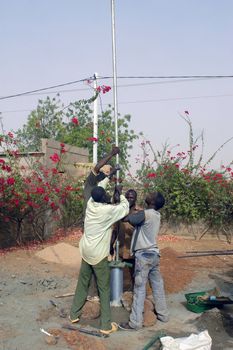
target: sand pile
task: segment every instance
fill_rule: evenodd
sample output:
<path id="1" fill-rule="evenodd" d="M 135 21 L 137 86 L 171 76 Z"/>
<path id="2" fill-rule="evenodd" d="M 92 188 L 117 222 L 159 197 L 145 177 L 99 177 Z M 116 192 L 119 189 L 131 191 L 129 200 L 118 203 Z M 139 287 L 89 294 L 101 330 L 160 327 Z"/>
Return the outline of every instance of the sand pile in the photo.
<path id="1" fill-rule="evenodd" d="M 47 261 L 61 264 L 69 266 L 74 267 L 79 270 L 81 263 L 81 258 L 79 248 L 78 248 L 66 243 L 59 243 L 54 245 L 53 245 L 46 248 L 36 253 L 35 255 L 40 258 Z"/>

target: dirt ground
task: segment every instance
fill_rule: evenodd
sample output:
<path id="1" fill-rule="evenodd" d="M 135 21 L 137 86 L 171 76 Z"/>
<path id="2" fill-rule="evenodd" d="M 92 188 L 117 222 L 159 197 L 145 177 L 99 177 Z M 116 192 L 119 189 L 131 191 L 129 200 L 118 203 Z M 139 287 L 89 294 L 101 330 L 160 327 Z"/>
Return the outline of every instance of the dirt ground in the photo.
<path id="1" fill-rule="evenodd" d="M 167 235 L 160 238 L 159 245 L 161 252 L 161 270 L 164 278 L 168 304 L 170 312 L 170 321 L 166 323 L 157 322 L 153 327 L 145 327 L 141 330 L 136 332 L 119 331 L 104 339 L 65 329 L 61 326 L 68 322 L 69 310 L 73 297 L 55 298 L 56 295 L 74 292 L 78 275 L 78 267 L 74 263 L 74 258 L 68 249 L 62 248 L 64 259 L 59 261 L 58 253 L 62 246 L 55 242 L 41 246 L 36 249 L 20 250 L 15 250 L 5 253 L 0 251 L 0 350 L 43 350 L 49 348 L 59 350 L 86 350 L 90 349 L 97 350 L 137 350 L 142 349 L 158 331 L 163 331 L 168 335 L 176 337 L 186 336 L 207 329 L 213 341 L 212 349 L 233 349 L 233 305 L 225 305 L 222 309 L 215 308 L 200 314 L 189 311 L 186 307 L 185 293 L 209 290 L 215 287 L 219 288 L 222 295 L 228 296 L 233 295 L 233 255 L 186 258 L 178 258 L 187 251 L 216 250 L 233 250 L 233 245 L 214 238 L 207 238 L 197 241 L 182 237 L 178 238 Z M 112 308 L 112 319 L 117 322 L 127 321 L 129 313 L 122 307 Z M 46 343 L 47 339 L 45 334 L 41 333 L 40 327 L 59 337 L 54 345 Z M 70 246 L 77 245 L 78 236 L 73 235 L 71 239 L 64 239 L 58 243 L 66 243 Z M 90 321 L 83 318 L 81 325 L 98 327 L 99 320 Z M 48 247 L 58 259 L 57 263 L 49 260 L 49 252 L 44 250 Z M 126 271 L 125 290 L 129 289 L 129 284 Z M 42 258 L 38 256 L 38 252 L 48 254 Z M 50 300 L 54 301 L 58 306 L 53 306 Z M 149 349 L 159 349 L 155 345 Z"/>

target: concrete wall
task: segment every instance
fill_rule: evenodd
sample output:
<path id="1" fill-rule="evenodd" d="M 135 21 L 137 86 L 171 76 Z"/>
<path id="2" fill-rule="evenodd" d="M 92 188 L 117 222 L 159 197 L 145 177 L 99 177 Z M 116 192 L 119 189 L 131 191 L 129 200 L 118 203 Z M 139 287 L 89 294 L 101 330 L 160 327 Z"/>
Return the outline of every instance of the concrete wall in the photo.
<path id="1" fill-rule="evenodd" d="M 66 153 L 61 154 L 61 149 L 60 142 L 49 139 L 42 139 L 42 151 L 44 155 L 43 165 L 49 168 L 54 167 L 54 162 L 50 158 L 55 152 L 61 157 L 61 164 L 59 170 L 63 171 L 72 176 L 78 177 L 86 175 L 92 165 L 89 161 L 89 152 L 87 149 L 69 145 L 65 143 L 65 147 Z"/>
<path id="2" fill-rule="evenodd" d="M 79 147 L 73 146 L 66 144 L 64 148 L 67 151 L 61 155 L 61 143 L 50 139 L 42 139 L 42 145 L 41 152 L 31 152 L 19 153 L 18 156 L 19 165 L 24 167 L 24 174 L 27 169 L 30 173 L 31 169 L 30 164 L 35 160 L 39 161 L 44 166 L 48 168 L 53 168 L 57 166 L 50 158 L 54 153 L 57 153 L 61 159 L 59 166 L 59 170 L 66 173 L 70 176 L 75 177 L 79 177 L 86 176 L 87 174 L 93 166 L 93 164 L 89 162 L 89 153 L 88 149 Z M 7 159 L 7 157 L 4 153 L 0 154 L 0 158 Z"/>

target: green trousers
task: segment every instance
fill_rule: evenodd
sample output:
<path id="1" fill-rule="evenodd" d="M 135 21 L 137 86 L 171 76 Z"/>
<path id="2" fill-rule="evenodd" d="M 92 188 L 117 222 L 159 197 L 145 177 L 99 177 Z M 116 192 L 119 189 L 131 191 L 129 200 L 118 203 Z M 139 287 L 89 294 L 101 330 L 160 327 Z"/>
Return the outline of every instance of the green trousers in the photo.
<path id="1" fill-rule="evenodd" d="M 101 321 L 101 329 L 106 330 L 111 330 L 111 321 L 110 298 L 110 269 L 107 257 L 95 265 L 90 265 L 82 259 L 80 271 L 77 285 L 71 309 L 70 315 L 71 319 L 76 319 L 81 316 L 82 309 L 86 301 L 87 296 L 90 283 L 93 272 L 96 278 L 97 286 L 99 294 L 100 301 Z"/>

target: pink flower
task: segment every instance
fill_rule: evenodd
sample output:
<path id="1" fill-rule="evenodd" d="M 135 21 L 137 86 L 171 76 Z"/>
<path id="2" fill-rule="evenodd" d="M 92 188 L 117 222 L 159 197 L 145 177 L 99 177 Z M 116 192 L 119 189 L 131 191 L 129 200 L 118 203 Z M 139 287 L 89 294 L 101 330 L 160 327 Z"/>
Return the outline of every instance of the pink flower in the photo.
<path id="1" fill-rule="evenodd" d="M 71 188 L 73 187 L 69 185 L 65 187 L 65 190 L 68 191 L 72 191 L 73 188 Z"/>
<path id="2" fill-rule="evenodd" d="M 64 148 L 65 146 L 64 142 L 63 144 L 62 142 L 60 145 L 61 148 Z"/>
<path id="3" fill-rule="evenodd" d="M 43 200 L 44 198 L 44 201 L 48 202 L 49 201 L 49 197 L 47 195 L 45 196 L 44 196 Z"/>
<path id="4" fill-rule="evenodd" d="M 5 160 L 4 159 L 0 159 L 0 163 L 4 164 L 5 162 Z"/>
<path id="5" fill-rule="evenodd" d="M 14 202 L 15 206 L 19 206 L 19 199 L 14 199 Z"/>
<path id="6" fill-rule="evenodd" d="M 36 193 L 42 194 L 46 192 L 45 191 L 44 188 L 40 187 L 37 187 L 36 189 Z"/>
<path id="7" fill-rule="evenodd" d="M 157 174 L 152 172 L 153 173 L 148 173 L 147 176 L 147 178 L 154 178 L 158 175 Z"/>
<path id="8" fill-rule="evenodd" d="M 183 112 L 186 114 L 189 115 L 189 112 L 187 110 Z"/>
<path id="9" fill-rule="evenodd" d="M 108 86 L 103 85 L 102 88 L 102 90 L 103 94 L 104 94 L 111 90 L 111 88 L 112 87 Z"/>
<path id="10" fill-rule="evenodd" d="M 59 162 L 60 160 L 60 158 L 58 154 L 56 153 L 54 153 L 54 154 L 50 156 L 50 159 L 55 163 Z"/>
<path id="11" fill-rule="evenodd" d="M 110 91 L 111 89 L 111 87 L 109 86 L 101 85 L 103 86 L 98 86 L 96 89 L 96 90 L 99 94 L 102 90 L 103 94 L 104 94 Z"/>
<path id="12" fill-rule="evenodd" d="M 14 136 L 12 132 L 8 132 L 8 136 L 11 138 L 14 138 Z"/>
<path id="13" fill-rule="evenodd" d="M 53 210 L 57 210 L 58 209 L 57 205 L 53 202 L 51 202 L 50 206 Z"/>
<path id="14" fill-rule="evenodd" d="M 11 172 L 11 170 L 12 170 L 10 166 L 6 165 L 5 168 L 5 169 L 7 172 Z"/>
<path id="15" fill-rule="evenodd" d="M 98 138 L 94 137 L 90 137 L 86 139 L 89 141 L 96 142 L 98 141 Z"/>
<path id="16" fill-rule="evenodd" d="M 59 171 L 55 168 L 52 168 L 52 172 L 53 174 L 57 174 L 58 172 Z"/>
<path id="17" fill-rule="evenodd" d="M 74 117 L 71 119 L 71 120 L 73 124 L 78 125 L 79 125 L 79 123 L 78 118 Z"/>
<path id="18" fill-rule="evenodd" d="M 7 180 L 7 184 L 10 185 L 14 185 L 15 181 L 15 179 L 13 178 L 8 178 Z"/>

